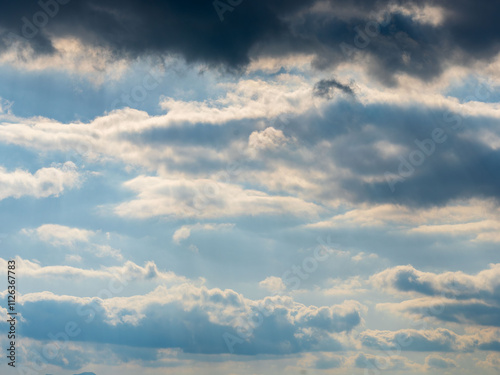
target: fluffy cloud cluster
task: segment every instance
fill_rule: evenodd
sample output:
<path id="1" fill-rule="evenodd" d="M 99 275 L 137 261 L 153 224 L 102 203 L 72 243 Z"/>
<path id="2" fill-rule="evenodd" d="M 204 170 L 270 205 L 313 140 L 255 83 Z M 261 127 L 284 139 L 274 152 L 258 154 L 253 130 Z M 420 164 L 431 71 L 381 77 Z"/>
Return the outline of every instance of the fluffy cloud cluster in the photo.
<path id="1" fill-rule="evenodd" d="M 210 289 L 185 283 L 170 287 L 160 286 L 148 294 L 129 297 L 114 297 L 105 299 L 58 296 L 48 292 L 27 294 L 23 296 L 22 305 L 25 333 L 31 338 L 42 340 L 58 332 L 64 332 L 65 323 L 74 321 L 81 329 L 73 340 L 125 345 L 158 349 L 165 348 L 179 348 L 188 353 L 228 353 L 230 349 L 224 339 L 225 335 L 232 335 L 238 339 L 233 349 L 235 354 L 285 354 L 316 350 L 333 351 L 342 349 L 342 343 L 335 338 L 335 334 L 347 333 L 360 324 L 364 306 L 350 301 L 340 305 L 318 307 L 302 305 L 287 297 L 275 297 L 265 300 L 250 300 L 231 290 Z M 248 327 L 259 311 L 265 311 L 260 325 L 254 323 L 252 331 Z M 53 320 L 51 312 L 57 311 L 61 319 Z M 247 334 L 241 335 L 242 328 Z"/>
<path id="2" fill-rule="evenodd" d="M 10 172 L 0 166 L 0 200 L 11 197 L 16 198 L 20 198 L 24 196 L 29 196 L 37 198 L 42 198 L 59 195 L 66 189 L 71 189 L 77 187 L 80 181 L 80 176 L 74 163 L 67 162 L 62 165 L 56 165 L 51 167 L 38 169 L 34 174 L 27 171 L 21 170 L 17 170 Z"/>

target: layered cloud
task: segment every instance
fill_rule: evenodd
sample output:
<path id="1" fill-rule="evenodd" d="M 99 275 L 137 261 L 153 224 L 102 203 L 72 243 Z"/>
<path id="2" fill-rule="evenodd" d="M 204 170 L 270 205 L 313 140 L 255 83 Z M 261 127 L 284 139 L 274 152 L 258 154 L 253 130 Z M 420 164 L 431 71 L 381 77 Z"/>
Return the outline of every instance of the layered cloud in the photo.
<path id="1" fill-rule="evenodd" d="M 16 262 L 23 271 L 24 276 L 36 279 L 42 279 L 46 278 L 57 279 L 65 279 L 72 282 L 80 282 L 83 280 L 92 280 L 96 279 L 108 281 L 113 280 L 120 281 L 125 285 L 130 281 L 152 280 L 156 282 L 181 283 L 188 281 L 185 277 L 177 275 L 170 271 L 160 271 L 154 262 L 148 262 L 142 267 L 130 261 L 126 261 L 122 266 L 101 267 L 100 269 L 88 269 L 64 265 L 54 265 L 44 266 L 32 261 L 20 258 L 16 258 Z M 3 269 L 7 269 L 7 260 L 0 258 L 0 263 L 3 267 Z"/>
<path id="2" fill-rule="evenodd" d="M 410 266 L 400 266 L 386 270 L 372 277 L 372 282 L 379 287 L 400 292 L 419 294 L 429 297 L 419 297 L 395 304 L 391 303 L 381 304 L 379 307 L 406 313 L 418 319 L 430 317 L 440 321 L 462 324 L 473 324 L 485 326 L 500 326 L 497 317 L 500 310 L 499 295 L 499 276 L 500 268 L 498 264 L 491 264 L 489 269 L 482 271 L 475 275 L 470 275 L 459 272 L 448 272 L 440 274 L 419 271 Z"/>
<path id="3" fill-rule="evenodd" d="M 144 218 L 160 216 L 211 218 L 269 214 L 276 215 L 288 214 L 297 215 L 314 216 L 321 212 L 322 208 L 312 203 L 306 202 L 298 198 L 283 196 L 272 196 L 257 190 L 245 190 L 238 185 L 225 183 L 206 179 L 188 180 L 180 179 L 176 180 L 158 177 L 139 176 L 124 185 L 138 194 L 137 199 L 120 204 L 114 208 L 115 214 L 125 217 Z"/>

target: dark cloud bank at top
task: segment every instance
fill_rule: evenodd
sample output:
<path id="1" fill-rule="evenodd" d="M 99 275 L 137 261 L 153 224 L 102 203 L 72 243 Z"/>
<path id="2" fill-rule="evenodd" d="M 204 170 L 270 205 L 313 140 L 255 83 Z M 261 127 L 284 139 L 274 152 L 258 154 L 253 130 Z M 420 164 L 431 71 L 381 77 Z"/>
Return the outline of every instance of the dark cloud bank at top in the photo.
<path id="1" fill-rule="evenodd" d="M 146 54 L 169 53 L 180 54 L 189 62 L 202 62 L 231 69 L 244 67 L 252 56 L 273 55 L 287 55 L 298 52 L 316 54 L 315 66 L 319 68 L 335 65 L 349 57 L 339 48 L 340 42 L 354 46 L 355 37 L 363 45 L 363 35 L 356 30 L 364 30 L 367 24 L 385 13 L 387 22 L 383 23 L 380 31 L 360 53 L 371 55 L 370 71 L 381 81 L 391 84 L 393 73 L 403 72 L 426 79 L 439 75 L 445 64 L 454 59 L 454 63 L 465 64 L 477 59 L 489 59 L 498 52 L 500 28 L 496 18 L 498 2 L 464 0 L 451 2 L 439 1 L 398 1 L 399 5 L 406 8 L 430 5 L 444 8 L 444 20 L 437 25 L 422 22 L 400 12 L 390 14 L 391 1 L 279 0 L 253 1 L 245 0 L 221 0 L 216 3 L 218 12 L 212 0 L 175 1 L 101 0 L 52 0 L 3 2 L 0 23 L 4 49 L 8 46 L 9 40 L 6 36 L 10 33 L 26 36 L 37 54 L 55 53 L 52 41 L 54 37 L 75 37 L 89 45 L 105 47 L 118 56 L 133 58 Z"/>

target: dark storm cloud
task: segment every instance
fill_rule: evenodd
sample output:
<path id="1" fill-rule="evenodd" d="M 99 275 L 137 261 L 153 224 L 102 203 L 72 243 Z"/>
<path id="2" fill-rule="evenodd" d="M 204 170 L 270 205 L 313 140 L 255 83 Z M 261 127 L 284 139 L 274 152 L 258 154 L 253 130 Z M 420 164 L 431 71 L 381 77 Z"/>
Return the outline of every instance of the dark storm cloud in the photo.
<path id="1" fill-rule="evenodd" d="M 3 30 L 4 46 L 9 42 L 4 38 L 9 32 L 26 36 L 37 53 L 55 53 L 51 40 L 56 36 L 75 37 L 90 45 L 106 47 L 116 55 L 132 58 L 146 54 L 180 54 L 189 62 L 201 62 L 237 69 L 247 64 L 253 55 L 289 55 L 296 52 L 312 53 L 316 56 L 315 67 L 322 68 L 352 59 L 352 50 L 371 57 L 368 67 L 372 74 L 387 84 L 394 84 L 393 74 L 403 72 L 427 80 L 439 75 L 448 62 L 463 64 L 479 59 L 491 59 L 498 51 L 500 36 L 500 25 L 496 18 L 498 3 L 493 1 L 459 1 L 451 3 L 443 1 L 399 1 L 400 6 L 418 8 L 428 4 L 445 8 L 443 21 L 437 25 L 422 22 L 413 17 L 396 12 L 388 14 L 392 1 L 364 1 L 324 0 L 323 5 L 329 3 L 331 10 L 319 11 L 314 7 L 320 0 L 287 1 L 283 0 L 250 1 L 231 0 L 229 4 L 222 0 L 216 4 L 226 4 L 222 22 L 211 0 L 176 1 L 102 0 L 60 1 L 67 4 L 59 4 L 52 0 L 42 0 L 40 4 L 52 4 L 45 12 L 36 1 L 3 2 L 0 17 L 0 25 Z M 385 13 L 384 22 L 375 15 Z"/>
<path id="2" fill-rule="evenodd" d="M 348 85 L 343 84 L 332 78 L 328 80 L 324 79 L 316 83 L 314 87 L 314 95 L 320 97 L 330 99 L 333 97 L 333 93 L 335 89 L 337 89 L 344 93 L 348 95 L 354 96 L 355 95 L 352 87 Z"/>
<path id="3" fill-rule="evenodd" d="M 143 54 L 172 53 L 180 54 L 188 61 L 199 61 L 214 64 L 223 64 L 234 69 L 249 62 L 248 50 L 261 41 L 287 34 L 287 25 L 278 18 L 310 4 L 314 1 L 292 1 L 274 0 L 263 2 L 243 2 L 237 9 L 225 14 L 224 22 L 221 22 L 212 2 L 206 0 L 180 1 L 98 0 L 69 1 L 65 6 L 50 0 L 42 0 L 42 3 L 50 3 L 53 9 L 59 8 L 53 17 L 49 16 L 45 26 L 38 28 L 36 23 L 44 25 L 43 16 L 38 20 L 36 15 L 43 11 L 37 2 L 31 1 L 10 2 L 2 5 L 0 24 L 6 31 L 4 35 L 9 31 L 27 37 L 37 53 L 50 53 L 54 52 L 51 40 L 54 36 L 69 36 L 76 37 L 90 45 L 106 47 L 117 55 L 133 58 Z"/>

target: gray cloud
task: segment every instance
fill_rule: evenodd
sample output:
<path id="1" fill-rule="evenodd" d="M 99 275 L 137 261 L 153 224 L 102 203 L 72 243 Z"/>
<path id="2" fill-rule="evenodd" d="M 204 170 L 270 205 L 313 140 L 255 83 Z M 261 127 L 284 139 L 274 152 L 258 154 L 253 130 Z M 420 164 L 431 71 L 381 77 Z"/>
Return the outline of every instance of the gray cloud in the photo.
<path id="1" fill-rule="evenodd" d="M 315 84 L 314 89 L 314 95 L 320 97 L 329 99 L 333 98 L 333 92 L 337 89 L 346 94 L 351 96 L 355 96 L 352 86 L 343 84 L 332 78 L 327 80 L 325 79 L 321 80 Z"/>
<path id="2" fill-rule="evenodd" d="M 498 319 L 500 312 L 500 264 L 492 264 L 489 269 L 482 271 L 476 275 L 468 275 L 461 272 L 437 274 L 419 271 L 410 266 L 399 266 L 374 275 L 371 279 L 374 284 L 380 288 L 405 292 L 415 292 L 429 297 L 413 299 L 391 306 L 395 310 L 405 312 L 417 317 L 431 317 L 440 321 L 464 324 L 499 327 L 500 323 Z M 484 344 L 495 346 L 493 342 Z"/>
<path id="3" fill-rule="evenodd" d="M 298 53 L 308 53 L 316 55 L 315 66 L 319 69 L 351 60 L 341 51 L 340 44 L 345 43 L 358 53 L 370 59 L 369 70 L 375 77 L 389 85 L 395 84 L 394 74 L 405 73 L 427 81 L 438 76 L 449 63 L 468 64 L 472 61 L 491 59 L 498 51 L 500 30 L 496 19 L 497 5 L 491 2 L 457 1 L 452 4 L 444 1 L 400 1 L 398 10 L 393 8 L 394 1 L 359 1 L 331 0 L 322 2 L 327 11 L 319 12 L 313 7 L 321 1 L 285 1 L 281 0 L 242 2 L 227 12 L 221 22 L 212 2 L 200 0 L 188 3 L 172 1 L 153 1 L 146 3 L 137 0 L 71 1 L 63 6 L 49 0 L 46 3 L 55 4 L 59 10 L 54 16 L 39 16 L 44 12 L 36 2 L 23 1 L 4 4 L 0 24 L 4 30 L 4 48 L 9 44 L 5 38 L 8 32 L 27 36 L 36 54 L 52 54 L 56 52 L 53 43 L 54 36 L 75 37 L 89 45 L 107 47 L 114 55 L 132 58 L 146 54 L 180 54 L 189 62 L 202 62 L 227 68 L 233 70 L 245 66 L 253 56 L 283 56 Z M 427 5 L 441 10 L 443 20 L 439 23 L 423 22 L 415 13 Z M 383 22 L 374 15 L 389 14 Z"/>
<path id="4" fill-rule="evenodd" d="M 315 350 L 330 351 L 342 350 L 343 346 L 332 334 L 349 332 L 361 323 L 361 305 L 357 303 L 321 307 L 305 306 L 285 297 L 256 301 L 246 300 L 234 291 L 200 288 L 186 284 L 173 289 L 159 288 L 144 296 L 119 299 L 81 299 L 74 297 L 56 296 L 50 293 L 43 293 L 26 296 L 22 307 L 24 336 L 39 340 L 45 340 L 58 332 L 64 332 L 66 322 L 75 322 L 79 333 L 71 340 L 99 344 L 113 344 L 155 349 L 170 348 L 179 348 L 186 353 L 218 354 L 231 352 L 224 338 L 226 334 L 235 340 L 234 353 L 247 355 L 268 354 L 288 354 Z M 53 319 L 53 311 L 58 311 L 58 320 Z M 253 324 L 261 319 L 260 324 Z"/>

